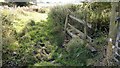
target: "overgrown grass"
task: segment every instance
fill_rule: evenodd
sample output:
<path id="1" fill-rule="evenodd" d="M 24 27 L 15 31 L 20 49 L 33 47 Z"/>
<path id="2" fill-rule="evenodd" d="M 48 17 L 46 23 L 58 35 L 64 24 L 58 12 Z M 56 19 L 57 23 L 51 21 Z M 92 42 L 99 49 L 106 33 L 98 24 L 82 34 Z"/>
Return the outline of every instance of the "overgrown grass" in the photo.
<path id="1" fill-rule="evenodd" d="M 87 61 L 92 58 L 93 58 L 92 55 L 91 53 L 90 55 L 90 52 L 81 41 L 79 38 L 74 38 L 66 45 L 66 49 L 60 48 L 62 49 L 58 49 L 56 53 L 55 52 L 53 56 L 56 60 L 55 61 L 56 63 L 60 63 L 61 65 L 68 66 L 86 66 L 88 62 Z"/>
<path id="2" fill-rule="evenodd" d="M 33 12 L 28 12 L 20 10 L 16 10 L 15 13 L 18 15 L 15 17 L 18 17 L 14 20 L 15 24 L 14 22 L 14 27 L 18 33 L 19 32 L 27 25 L 27 22 L 28 24 L 31 20 L 35 21 L 36 24 L 38 24 L 36 22 L 43 23 L 42 20 L 46 21 L 47 15 L 48 14 L 43 13 L 45 14 L 41 13 Z"/>
<path id="3" fill-rule="evenodd" d="M 2 24 L 4 24 L 3 27 L 7 30 L 3 30 L 5 31 L 4 34 L 3 38 L 6 38 L 2 40 L 7 42 L 5 43 L 3 43 L 3 58 L 4 56 L 3 61 L 3 66 L 19 66 L 30 65 L 34 65 L 34 63 L 36 63 L 40 61 L 46 61 L 50 59 L 51 59 L 52 55 L 54 52 L 56 47 L 52 46 L 47 39 L 47 34 L 44 28 L 45 27 L 46 17 L 47 19 L 47 14 L 45 14 L 34 12 L 29 12 L 21 10 L 16 10 L 12 11 L 6 9 L 1 11 L 1 18 L 3 18 L 2 20 Z M 11 37 L 9 38 L 8 39 L 7 35 L 9 36 L 11 35 Z M 14 34 L 10 35 L 12 34 L 10 33 L 15 32 Z M 8 27 L 10 28 L 9 30 L 7 29 Z M 8 41 L 6 40 L 10 40 L 10 42 Z M 44 47 L 42 46 L 43 44 L 44 46 Z"/>
<path id="4" fill-rule="evenodd" d="M 65 16 L 70 12 L 66 12 L 68 8 L 79 15 L 79 11 L 77 11 L 77 10 L 79 6 L 59 6 L 61 7 L 56 7 L 51 9 L 51 13 L 50 11 L 49 14 L 44 13 L 30 12 L 25 11 L 20 9 L 12 11 L 10 10 L 3 10 L 1 11 L 2 15 L 1 17 L 2 19 L 2 23 L 4 28 L 3 35 L 3 57 L 4 55 L 3 61 L 3 65 L 5 65 L 14 66 L 12 65 L 19 66 L 29 65 L 38 66 L 47 66 L 45 65 L 52 66 L 60 65 L 69 66 L 79 66 L 94 65 L 95 61 L 94 60 L 98 59 L 102 56 L 102 52 L 100 52 L 96 55 L 98 56 L 91 54 L 91 53 L 85 46 L 82 41 L 78 38 L 74 38 L 67 44 L 65 48 L 61 48 L 62 45 L 64 41 L 64 34 L 63 30 L 65 21 Z M 96 18 L 95 17 L 100 15 L 95 15 L 94 11 L 88 10 L 91 11 L 91 17 L 90 17 L 93 23 L 93 29 L 95 28 L 95 30 L 92 30 L 93 31 L 88 33 L 90 33 L 94 32 L 94 31 L 96 32 L 92 34 L 95 40 L 95 43 L 98 45 L 94 45 L 95 47 L 99 49 L 99 51 L 103 51 L 102 50 L 101 48 L 107 43 L 103 41 L 105 41 L 107 33 L 101 28 L 103 27 L 107 28 L 107 26 L 109 25 L 105 24 L 102 20 L 100 24 L 98 20 L 99 19 L 100 20 L 103 18 L 94 19 Z M 103 21 L 108 22 L 108 18 L 107 13 L 106 15 L 106 20 Z M 104 26 L 97 27 L 99 24 L 101 25 L 102 25 L 104 23 Z M 84 12 L 82 11 L 81 11 L 80 14 Z M 81 26 L 77 25 L 75 25 L 79 27 Z M 102 31 L 104 31 L 103 35 L 102 32 Z M 104 34 L 105 32 L 105 36 L 103 36 Z M 81 8 L 84 7 L 83 5 Z M 73 24 L 75 23 L 73 22 L 72 22 Z"/>
<path id="5" fill-rule="evenodd" d="M 96 59 L 95 60 L 93 60 L 94 58 L 102 58 L 100 57 L 104 55 L 102 54 L 104 49 L 103 49 L 106 44 L 106 40 L 105 40 L 107 37 L 108 31 L 109 27 L 108 29 L 110 8 L 110 6 L 111 8 L 110 3 L 94 3 L 89 6 L 86 11 L 88 15 L 87 16 L 88 23 L 91 23 L 92 25 L 92 29 L 88 29 L 88 35 L 93 38 L 95 43 L 97 44 L 92 46 L 94 46 L 98 49 L 99 53 L 96 55 L 93 54 L 92 57 L 93 58 L 87 57 L 85 59 L 84 54 L 85 55 L 90 56 L 91 56 L 90 54 L 88 55 L 89 51 L 87 51 L 87 49 L 83 47 L 84 50 L 83 50 L 78 47 L 78 51 L 79 49 L 84 52 L 83 56 L 81 54 L 81 57 L 84 57 L 84 58 L 79 58 L 82 59 L 80 63 L 79 59 L 75 59 L 76 52 L 75 54 L 70 54 L 69 56 L 69 53 L 65 54 L 63 54 L 72 58 L 71 59 L 71 60 L 66 60 L 65 57 L 62 59 L 58 59 L 61 64 L 66 65 L 70 65 L 68 64 L 75 65 L 94 65 Z M 54 42 L 57 46 L 61 46 L 64 38 L 63 27 L 64 29 L 65 19 L 66 15 L 70 13 L 66 11 L 68 10 L 66 9 L 69 9 L 75 14 L 77 15 L 74 15 L 81 19 L 83 19 L 86 13 L 85 12 L 83 9 L 85 9 L 85 4 L 88 5 L 86 4 L 88 3 L 84 3 L 84 6 L 82 5 L 78 7 L 77 6 L 60 6 L 54 7 L 51 11 L 48 16 L 48 20 L 49 26 L 48 24 L 48 29 L 52 29 L 52 30 L 48 32 L 48 33 L 50 37 L 50 42 L 51 40 L 53 44 Z M 71 25 L 72 24 L 73 24 L 80 28 L 82 26 L 80 25 L 79 24 L 74 22 L 75 21 L 69 21 Z M 73 45 L 70 44 L 69 44 L 66 46 L 70 45 L 74 47 L 70 47 L 74 49 L 75 45 L 77 45 L 80 43 L 76 43 Z M 94 6 L 95 6 L 98 5 L 96 8 L 97 9 L 90 9 L 89 7 L 94 8 Z M 70 53 L 75 53 L 73 52 L 77 50 L 77 47 L 76 49 L 71 51 Z M 58 49 L 57 53 L 58 51 L 58 53 L 54 55 L 56 56 L 59 54 L 60 54 Z M 77 8 L 75 9 L 79 8 L 79 10 L 74 10 L 75 7 Z M 103 59 L 101 59 L 99 60 L 97 59 L 98 61 L 98 62 Z M 101 7 L 105 5 L 106 5 L 106 7 Z M 73 63 L 72 61 L 73 58 L 74 58 Z M 91 64 L 90 61 L 93 61 Z M 71 57 L 72 56 L 70 55 L 75 56 L 73 57 Z M 62 52 L 61 49 L 60 52 Z M 77 52 L 80 53 L 82 52 Z M 100 10 L 101 9 L 103 10 Z M 101 11 L 98 11 L 99 10 Z M 98 55 L 99 54 L 101 55 Z"/>

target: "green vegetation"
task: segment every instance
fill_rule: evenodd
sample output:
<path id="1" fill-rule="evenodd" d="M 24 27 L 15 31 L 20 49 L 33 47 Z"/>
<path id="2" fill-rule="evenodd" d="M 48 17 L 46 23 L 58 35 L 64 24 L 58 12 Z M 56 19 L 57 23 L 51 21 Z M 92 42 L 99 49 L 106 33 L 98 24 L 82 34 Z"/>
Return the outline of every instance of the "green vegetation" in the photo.
<path id="1" fill-rule="evenodd" d="M 3 15 L 1 15 L 3 26 L 3 56 L 4 56 L 3 59 L 3 65 L 15 65 L 22 66 L 20 65 L 24 66 L 23 65 L 33 64 L 37 61 L 47 60 L 51 59 L 52 53 L 54 52 L 55 48 L 56 47 L 51 46 L 51 44 L 45 40 L 46 38 L 46 33 L 44 31 L 44 24 L 42 24 L 46 21 L 47 15 L 45 14 L 41 14 L 36 12 L 27 12 L 20 10 L 15 11 L 13 12 L 9 10 L 2 10 L 1 13 Z M 42 51 L 47 51 L 47 54 L 46 53 L 42 53 Z M 37 14 L 37 18 L 35 18 L 36 16 Z M 44 15 L 44 17 L 42 16 Z M 44 44 L 44 48 L 43 46 Z M 41 55 L 42 54 L 44 55 Z"/>
<path id="2" fill-rule="evenodd" d="M 99 64 L 99 62 L 103 60 L 103 50 L 106 48 L 102 48 L 107 44 L 106 40 L 108 33 L 109 27 L 109 20 L 110 14 L 109 16 L 111 5 L 110 7 L 110 3 L 96 3 L 88 4 L 90 3 L 85 3 L 82 5 L 75 5 L 57 6 L 52 8 L 51 7 L 50 12 L 48 8 L 42 8 L 41 11 L 36 12 L 34 11 L 31 12 L 22 10 L 22 9 L 11 10 L 7 9 L 0 10 L 1 17 L 0 15 L 0 17 L 2 21 L 3 29 L 3 37 L 2 35 L 3 43 L 3 66 L 31 66 L 64 66 L 84 66 L 95 65 Z M 88 28 L 88 35 L 93 38 L 96 45 L 92 45 L 99 51 L 97 54 L 90 53 L 92 52 L 86 48 L 85 45 L 82 40 L 81 41 L 78 37 L 72 38 L 69 43 L 64 46 L 66 47 L 62 47 L 65 38 L 64 29 L 65 19 L 67 14 L 69 14 L 71 13 L 67 10 L 69 10 L 75 14 L 78 18 L 83 19 L 85 15 L 87 12 L 87 19 L 88 23 L 92 24 L 92 28 L 90 31 Z M 77 23 L 74 21 L 70 20 L 70 23 L 79 29 L 81 29 L 81 24 Z"/>
<path id="3" fill-rule="evenodd" d="M 61 63 L 62 65 L 69 66 L 85 66 L 88 64 L 85 62 L 93 56 L 91 55 L 89 50 L 86 48 L 85 48 L 84 44 L 82 44 L 81 40 L 78 38 L 73 38 L 66 46 L 66 51 L 60 54 L 59 59 L 57 59 L 57 62 Z"/>

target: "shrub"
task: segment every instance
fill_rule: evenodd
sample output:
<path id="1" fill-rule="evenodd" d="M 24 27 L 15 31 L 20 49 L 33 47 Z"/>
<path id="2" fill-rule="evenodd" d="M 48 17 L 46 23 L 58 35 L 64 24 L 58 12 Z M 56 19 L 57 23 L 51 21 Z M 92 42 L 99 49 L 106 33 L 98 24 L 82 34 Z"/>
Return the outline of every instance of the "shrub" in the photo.
<path id="1" fill-rule="evenodd" d="M 82 44 L 84 43 L 83 40 L 82 40 L 78 37 L 74 37 L 74 38 L 70 40 L 70 41 L 66 46 L 66 50 L 71 53 L 73 51 L 77 50 L 76 49 L 84 45 Z M 75 50 L 74 50 L 74 49 L 75 49 Z"/>
<path id="2" fill-rule="evenodd" d="M 48 33 L 50 37 L 48 38 L 50 38 L 52 43 L 54 43 L 59 46 L 61 46 L 63 42 L 64 38 L 63 28 L 64 28 L 65 19 L 67 14 L 69 14 L 69 12 L 67 12 L 68 7 L 66 6 L 67 7 L 61 6 L 57 6 L 53 8 L 52 8 L 48 15 L 48 24 L 47 22 L 48 27 L 47 25 L 49 32 Z"/>
<path id="3" fill-rule="evenodd" d="M 75 38 L 73 38 L 66 46 L 66 51 L 63 49 L 57 49 L 59 50 L 55 53 L 54 53 L 53 57 L 56 59 L 55 62 L 55 63 L 59 63 L 60 65 L 69 66 L 83 66 L 87 65 L 87 60 L 91 58 L 92 58 L 92 54 L 90 54 L 90 52 L 85 46 L 81 40 L 77 37 Z"/>
<path id="4" fill-rule="evenodd" d="M 3 61 L 2 59 L 3 63 L 3 65 L 7 64 L 11 64 L 12 66 L 11 62 L 12 64 L 12 60 L 14 60 L 14 57 L 12 57 L 13 53 L 13 52 L 17 50 L 19 46 L 17 43 L 16 38 L 15 39 L 16 32 L 13 27 L 13 23 L 14 25 L 13 21 L 15 17 L 16 16 L 9 11 L 7 10 L 2 10 L 0 13 L 1 15 L 0 16 L 2 24 L 2 48 L 3 48 L 2 52 L 3 56 L 2 54 L 3 58 L 2 57 Z"/>
<path id="5" fill-rule="evenodd" d="M 76 66 L 76 65 L 81 66 L 86 65 L 87 59 L 91 58 L 92 55 L 91 55 L 89 51 L 85 46 L 83 43 L 83 41 L 78 38 L 80 37 L 75 37 L 77 38 L 73 38 L 66 46 L 66 47 L 68 54 L 68 59 L 65 60 L 69 60 L 68 66 L 69 65 L 70 65 L 73 66 L 71 65 Z M 66 64 L 67 64 L 67 63 L 66 62 Z"/>

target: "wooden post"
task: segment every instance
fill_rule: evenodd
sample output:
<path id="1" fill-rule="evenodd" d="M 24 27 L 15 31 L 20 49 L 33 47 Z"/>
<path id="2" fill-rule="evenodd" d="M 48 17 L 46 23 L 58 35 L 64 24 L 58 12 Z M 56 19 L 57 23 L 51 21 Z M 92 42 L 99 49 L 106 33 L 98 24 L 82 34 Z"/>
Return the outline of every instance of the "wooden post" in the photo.
<path id="1" fill-rule="evenodd" d="M 68 14 L 67 14 L 64 27 L 64 31 L 66 32 L 66 28 L 68 23 Z"/>
<path id="2" fill-rule="evenodd" d="M 120 17 L 120 0 L 118 3 L 118 9 L 117 7 L 118 11 L 118 17 Z M 120 22 L 118 22 L 118 30 L 120 26 Z"/>
<path id="3" fill-rule="evenodd" d="M 64 41 L 67 37 L 66 36 L 66 30 L 68 22 L 68 13 L 66 16 L 64 28 L 64 33 L 63 31 L 64 35 Z"/>
<path id="4" fill-rule="evenodd" d="M 113 42 L 115 39 L 115 32 L 116 24 L 115 23 L 116 13 L 115 9 L 116 11 L 117 2 L 112 2 L 111 4 L 112 6 L 111 13 L 110 17 L 111 16 L 110 20 L 109 31 L 109 36 L 108 34 L 109 39 L 107 49 L 106 62 L 104 63 L 108 66 L 111 66 L 112 62 L 111 61 L 113 57 L 113 52 L 112 54 L 113 51 L 112 46 L 114 45 Z"/>
<path id="5" fill-rule="evenodd" d="M 120 42 L 118 42 L 120 40 L 120 2 L 118 2 L 118 8 L 117 9 L 118 11 L 117 12 L 118 12 L 118 15 L 117 16 L 119 17 L 117 18 L 117 28 L 116 28 L 116 42 L 115 42 L 115 46 L 116 47 L 114 52 L 116 56 L 114 56 L 114 59 L 117 62 L 114 64 L 119 65 L 120 64 L 119 62 L 120 62 L 120 59 L 119 58 L 120 58 L 120 53 L 119 53 L 119 50 L 120 50 L 119 47 L 120 47 L 120 45 L 119 44 Z M 116 56 L 118 56 L 116 57 Z M 119 57 L 118 57 L 119 56 Z"/>
<path id="6" fill-rule="evenodd" d="M 84 19 L 85 19 L 84 26 L 84 33 L 85 35 L 84 36 L 85 46 L 87 42 L 87 16 L 86 7 L 84 10 L 85 14 Z"/>
<path id="7" fill-rule="evenodd" d="M 2 21 L 0 17 L 0 67 L 2 67 Z M 0 16 L 1 17 L 1 16 Z"/>

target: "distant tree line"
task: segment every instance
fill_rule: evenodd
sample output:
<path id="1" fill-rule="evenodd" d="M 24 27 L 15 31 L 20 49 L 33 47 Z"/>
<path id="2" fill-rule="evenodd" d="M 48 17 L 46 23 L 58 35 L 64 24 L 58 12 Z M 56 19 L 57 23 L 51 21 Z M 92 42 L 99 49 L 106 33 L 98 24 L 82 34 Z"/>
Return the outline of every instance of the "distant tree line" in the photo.
<path id="1" fill-rule="evenodd" d="M 6 5 L 8 5 L 10 7 L 14 6 L 14 5 L 22 7 L 23 6 L 27 6 L 32 5 L 28 2 L 0 2 L 0 4 L 1 6 Z"/>

